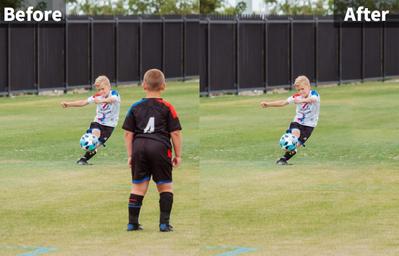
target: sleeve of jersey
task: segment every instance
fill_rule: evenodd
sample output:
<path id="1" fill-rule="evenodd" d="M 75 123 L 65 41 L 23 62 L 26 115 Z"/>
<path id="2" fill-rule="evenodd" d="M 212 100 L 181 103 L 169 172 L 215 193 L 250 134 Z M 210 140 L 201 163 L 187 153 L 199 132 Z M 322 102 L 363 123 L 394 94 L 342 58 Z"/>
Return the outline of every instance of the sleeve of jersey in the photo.
<path id="1" fill-rule="evenodd" d="M 287 98 L 287 102 L 290 104 L 294 103 L 294 98 L 295 97 L 291 96 Z"/>
<path id="2" fill-rule="evenodd" d="M 91 96 L 87 98 L 87 102 L 90 104 L 94 102 L 94 98 L 95 97 Z"/>
<path id="3" fill-rule="evenodd" d="M 177 113 L 172 105 L 170 105 L 169 108 L 170 112 L 169 110 L 168 122 L 169 132 L 173 132 L 178 130 L 182 130 L 182 129 Z"/>
<path id="4" fill-rule="evenodd" d="M 134 132 L 136 128 L 136 124 L 135 119 L 133 112 L 133 109 L 129 110 L 123 124 L 122 129 L 123 129 L 127 131 Z"/>
<path id="5" fill-rule="evenodd" d="M 118 92 L 114 91 L 112 91 L 110 97 L 116 101 L 117 102 L 121 101 L 120 100 Z"/>

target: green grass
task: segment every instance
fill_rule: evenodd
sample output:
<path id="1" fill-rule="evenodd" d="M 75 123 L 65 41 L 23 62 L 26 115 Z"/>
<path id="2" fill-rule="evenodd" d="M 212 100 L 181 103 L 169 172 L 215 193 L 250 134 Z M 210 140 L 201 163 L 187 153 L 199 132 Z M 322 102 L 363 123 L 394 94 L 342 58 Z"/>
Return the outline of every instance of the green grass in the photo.
<path id="1" fill-rule="evenodd" d="M 108 142 L 106 148 L 102 149 L 92 161 L 92 166 L 79 166 L 74 163 L 83 152 L 79 147 L 79 139 L 95 116 L 95 109 L 93 105 L 82 108 L 62 109 L 59 103 L 64 100 L 76 100 L 88 97 L 90 93 L 55 96 L 20 96 L 13 98 L 0 98 L 0 205 L 0 255 L 16 255 L 34 251 L 36 247 L 51 247 L 56 249 L 47 255 L 197 255 L 199 250 L 199 160 L 198 156 L 199 138 L 198 119 L 199 115 L 198 83 L 170 83 L 163 97 L 172 103 L 178 112 L 183 128 L 184 146 L 182 166 L 174 171 L 175 198 L 172 214 L 172 223 L 175 227 L 176 232 L 165 234 L 158 231 L 159 212 L 158 195 L 153 182 L 143 204 L 141 221 L 145 229 L 143 232 L 126 232 L 127 216 L 127 204 L 130 191 L 131 173 L 127 166 L 121 124 L 130 105 L 145 95 L 141 87 L 124 87 L 118 88 L 122 98 L 122 102 L 119 125 Z"/>
<path id="2" fill-rule="evenodd" d="M 213 98 L 201 98 L 200 103 L 200 116 L 201 146 L 200 153 L 201 255 L 213 255 L 227 250 L 221 247 L 239 247 L 256 248 L 253 252 L 242 253 L 242 255 L 307 255 L 360 255 L 399 255 L 399 199 L 399 84 L 390 82 L 383 83 L 375 82 L 362 84 L 317 89 L 321 96 L 321 112 L 318 126 L 307 143 L 291 161 L 292 166 L 276 166 L 275 162 L 282 153 L 278 146 L 278 141 L 296 112 L 292 105 L 284 108 L 260 109 L 259 102 L 264 99 L 273 100 L 287 98 L 290 93 L 255 96 L 224 96 Z M 205 246 L 216 247 L 211 249 Z"/>

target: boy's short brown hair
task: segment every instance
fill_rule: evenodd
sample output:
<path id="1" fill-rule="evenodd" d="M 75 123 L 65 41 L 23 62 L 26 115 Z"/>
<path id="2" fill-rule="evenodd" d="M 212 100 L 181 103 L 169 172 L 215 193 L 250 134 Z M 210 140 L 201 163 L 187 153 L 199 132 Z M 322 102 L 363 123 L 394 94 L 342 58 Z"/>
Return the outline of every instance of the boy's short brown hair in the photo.
<path id="1" fill-rule="evenodd" d="M 147 89 L 151 91 L 160 91 L 165 83 L 165 78 L 163 72 L 157 69 L 151 69 L 147 71 L 146 72 L 143 79 L 145 84 L 147 85 Z"/>
<path id="2" fill-rule="evenodd" d="M 99 76 L 98 76 L 95 81 L 95 83 L 94 83 L 96 87 L 99 86 L 105 86 L 103 85 L 111 87 L 111 85 L 109 79 L 108 80 L 107 76 L 103 75 Z"/>
<path id="3" fill-rule="evenodd" d="M 308 78 L 304 75 L 302 75 L 298 76 L 295 80 L 294 85 L 295 86 L 303 85 L 311 87 L 310 86 L 310 82 Z"/>

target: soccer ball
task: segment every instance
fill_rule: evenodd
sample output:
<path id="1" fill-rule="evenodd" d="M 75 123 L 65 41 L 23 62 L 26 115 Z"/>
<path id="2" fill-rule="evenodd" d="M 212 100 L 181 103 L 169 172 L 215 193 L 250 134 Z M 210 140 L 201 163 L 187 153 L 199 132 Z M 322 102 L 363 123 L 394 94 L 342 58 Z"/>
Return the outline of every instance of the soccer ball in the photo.
<path id="1" fill-rule="evenodd" d="M 98 137 L 94 135 L 91 133 L 86 133 L 81 137 L 80 142 L 80 146 L 83 150 L 88 151 L 92 151 L 96 149 L 98 142 Z"/>
<path id="2" fill-rule="evenodd" d="M 283 150 L 292 151 L 296 149 L 298 141 L 298 138 L 294 135 L 291 133 L 285 133 L 281 138 L 279 142 L 280 146 Z"/>

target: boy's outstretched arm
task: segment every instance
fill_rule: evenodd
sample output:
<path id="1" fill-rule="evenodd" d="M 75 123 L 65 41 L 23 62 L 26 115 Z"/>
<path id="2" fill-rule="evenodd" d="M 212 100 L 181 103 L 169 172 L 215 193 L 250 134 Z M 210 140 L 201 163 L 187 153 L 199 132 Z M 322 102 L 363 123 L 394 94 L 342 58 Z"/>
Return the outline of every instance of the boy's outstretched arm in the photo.
<path id="1" fill-rule="evenodd" d="M 127 153 L 128 159 L 128 164 L 130 168 L 132 165 L 132 159 L 133 145 L 133 141 L 134 133 L 129 131 L 127 131 L 125 130 L 124 138 L 125 142 L 125 145 Z"/>
<path id="2" fill-rule="evenodd" d="M 182 138 L 181 131 L 179 130 L 177 130 L 170 133 L 174 150 L 175 155 L 172 161 L 174 167 L 178 167 L 180 164 L 182 160 L 181 158 L 182 148 Z"/>
<path id="3" fill-rule="evenodd" d="M 72 107 L 81 107 L 85 106 L 89 104 L 87 100 L 85 99 L 86 100 L 70 101 L 65 101 L 61 102 L 61 104 L 63 108 Z"/>
<path id="4" fill-rule="evenodd" d="M 280 100 L 276 101 L 269 101 L 271 102 L 266 101 L 262 101 L 260 104 L 263 108 L 272 107 L 281 107 L 285 106 L 289 104 L 287 100 Z"/>

